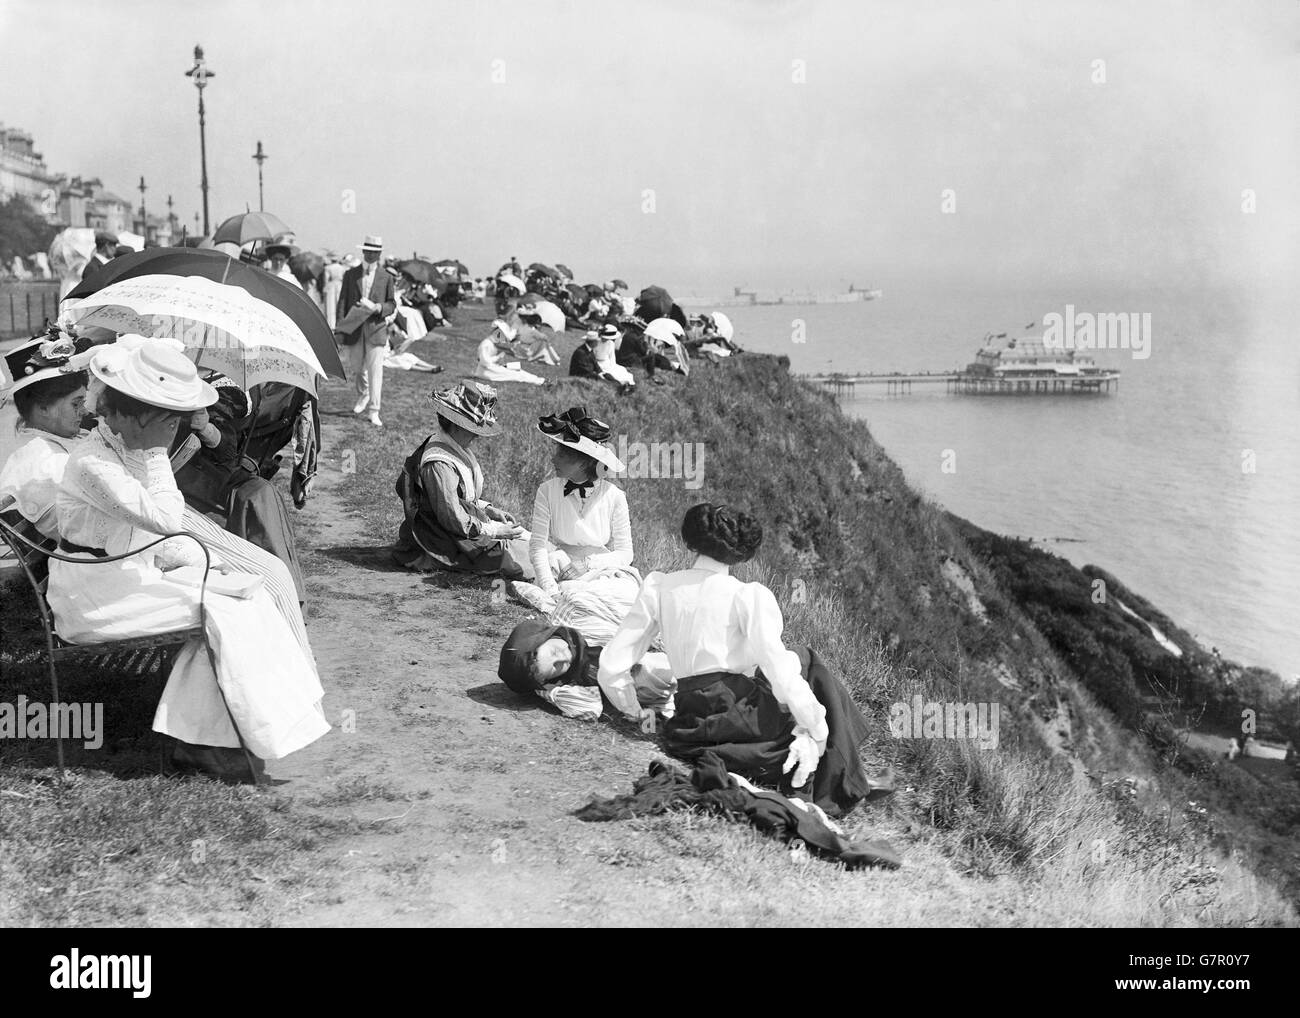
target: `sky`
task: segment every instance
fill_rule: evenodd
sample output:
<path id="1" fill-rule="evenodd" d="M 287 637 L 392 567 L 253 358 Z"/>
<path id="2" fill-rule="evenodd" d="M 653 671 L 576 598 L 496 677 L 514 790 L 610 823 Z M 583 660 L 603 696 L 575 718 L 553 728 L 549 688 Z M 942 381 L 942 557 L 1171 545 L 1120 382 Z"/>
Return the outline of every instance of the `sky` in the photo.
<path id="1" fill-rule="evenodd" d="M 476 274 L 490 274 L 508 257 L 571 265 L 582 282 L 617 276 L 703 294 L 734 286 L 835 289 L 926 277 L 951 285 L 1000 286 L 1063 282 L 1293 287 L 1300 258 L 1300 203 L 1293 182 L 1300 155 L 1300 3 L 964 0 L 960 2 L 503 0 L 468 3 L 368 0 L 364 3 L 131 0 L 0 0 L 0 122 L 30 131 L 52 171 L 101 177 L 109 189 L 134 201 L 143 174 L 150 211 L 161 211 L 168 193 L 189 225 L 200 208 L 197 93 L 185 75 L 198 42 L 215 74 L 206 92 L 211 224 L 258 204 L 255 144 L 265 146 L 265 206 L 293 227 L 303 246 L 350 251 L 368 233 L 382 236 L 390 253 L 459 258 Z"/>

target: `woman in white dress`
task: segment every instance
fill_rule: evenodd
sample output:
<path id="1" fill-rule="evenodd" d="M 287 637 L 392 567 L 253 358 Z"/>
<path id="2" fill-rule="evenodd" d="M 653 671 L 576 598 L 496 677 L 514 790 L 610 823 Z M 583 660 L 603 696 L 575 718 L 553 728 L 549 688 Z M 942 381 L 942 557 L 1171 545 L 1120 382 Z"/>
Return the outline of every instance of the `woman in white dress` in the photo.
<path id="1" fill-rule="evenodd" d="M 506 352 L 510 348 L 499 345 L 499 339 L 507 343 L 512 342 L 517 334 L 515 329 L 501 319 L 494 322 L 492 332 L 480 342 L 478 353 L 479 363 L 475 375 L 479 378 L 494 382 L 514 381 L 540 385 L 545 384 L 545 379 L 517 366 L 508 366 Z"/>
<path id="2" fill-rule="evenodd" d="M 593 349 L 595 359 L 602 372 L 623 385 L 635 387 L 635 378 L 627 368 L 617 362 L 617 353 L 622 341 L 622 334 L 614 324 L 606 324 L 598 331 L 599 338 Z"/>
<path id="3" fill-rule="evenodd" d="M 690 568 L 670 573 L 650 572 L 623 624 L 600 655 L 597 682 L 614 706 L 628 718 L 646 723 L 651 712 L 639 700 L 634 669 L 655 637 L 661 637 L 675 683 L 675 716 L 664 725 L 664 748 L 685 759 L 697 760 L 706 752 L 716 752 L 730 771 L 787 793 L 803 792 L 828 813 L 841 814 L 872 793 L 892 791 L 892 774 L 876 782 L 865 773 L 857 751 L 869 725 L 834 671 L 810 647 L 787 648 L 783 640 L 784 619 L 773 593 L 760 583 L 744 583 L 730 575 L 730 566 L 753 557 L 762 542 L 762 526 L 753 517 L 725 506 L 702 503 L 687 511 L 681 527 L 683 542 L 698 555 Z"/>
<path id="4" fill-rule="evenodd" d="M 613 636 L 634 600 L 642 578 L 632 564 L 634 553 L 626 496 L 620 487 L 602 475 L 608 470 L 620 472 L 625 467 L 606 444 L 611 434 L 608 425 L 588 415 L 583 407 L 574 407 L 562 414 L 540 418 L 538 429 L 557 444 L 552 461 L 556 474 L 537 488 L 530 532 L 530 556 L 535 576 L 535 584 L 514 583 L 511 591 L 520 599 L 545 612 L 553 623 L 577 629 L 588 642 L 601 647 Z"/>
<path id="5" fill-rule="evenodd" d="M 19 380 L 11 390 L 18 415 L 17 435 L 20 442 L 0 468 L 0 512 L 11 508 L 32 526 L 25 536 L 34 541 L 59 539 L 56 500 L 69 455 L 77 443 L 90 435 L 80 427 L 85 413 L 92 409 L 87 396 L 87 372 L 75 364 L 88 358 L 83 343 L 64 338 L 36 339 L 5 355 L 11 376 Z M 311 652 L 301 612 L 297 582 L 285 563 L 276 556 L 222 528 L 200 512 L 186 504 L 181 531 L 197 536 L 213 552 L 213 560 L 236 571 L 262 577 L 279 613 L 307 655 Z M 131 349 L 143 339 L 129 335 L 118 341 Z"/>
<path id="6" fill-rule="evenodd" d="M 186 508 L 165 453 L 181 419 L 214 403 L 217 395 L 182 352 L 164 340 L 143 340 L 131 350 L 117 344 L 95 351 L 89 370 L 106 386 L 99 398 L 100 423 L 68 456 L 56 501 L 61 551 L 86 561 L 140 550 L 119 561 L 91 566 L 51 560 L 48 599 L 59 635 L 73 644 L 165 633 L 198 624 L 203 554 L 193 542 L 179 538 L 145 549 L 159 535 L 182 530 Z M 178 740 L 176 762 L 213 770 L 240 780 L 258 780 L 261 759 L 278 759 L 313 742 L 330 730 L 319 705 L 323 694 L 313 661 L 265 589 L 246 582 L 229 584 L 230 593 L 205 592 L 202 599 L 203 617 L 216 665 L 216 674 L 201 641 L 190 641 L 178 655 L 155 715 L 153 729 Z M 241 766 L 240 735 L 253 761 L 253 771 Z"/>

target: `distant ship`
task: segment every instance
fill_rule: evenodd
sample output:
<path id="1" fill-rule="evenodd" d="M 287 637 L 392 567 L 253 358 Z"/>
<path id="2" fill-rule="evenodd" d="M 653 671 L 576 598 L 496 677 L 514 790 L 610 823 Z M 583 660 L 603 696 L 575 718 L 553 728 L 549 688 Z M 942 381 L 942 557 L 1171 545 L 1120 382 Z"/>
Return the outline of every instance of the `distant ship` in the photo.
<path id="1" fill-rule="evenodd" d="M 743 290 L 739 287 L 733 287 L 733 296 L 713 298 L 693 296 L 680 297 L 676 302 L 683 307 L 699 308 L 706 307 L 712 308 L 750 306 L 801 305 L 854 303 L 878 299 L 883 295 L 880 289 L 860 289 L 850 284 L 849 291 L 838 293 L 773 293 Z"/>

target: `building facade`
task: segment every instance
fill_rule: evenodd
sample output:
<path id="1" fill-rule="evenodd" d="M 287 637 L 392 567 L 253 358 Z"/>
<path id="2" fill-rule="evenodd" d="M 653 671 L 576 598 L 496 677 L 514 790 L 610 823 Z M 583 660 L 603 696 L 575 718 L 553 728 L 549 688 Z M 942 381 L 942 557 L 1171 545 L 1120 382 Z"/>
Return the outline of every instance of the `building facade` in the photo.
<path id="1" fill-rule="evenodd" d="M 7 200 L 14 196 L 22 196 L 39 212 L 52 220 L 57 218 L 59 199 L 59 178 L 49 171 L 41 154 L 35 151 L 32 135 L 19 129 L 7 127 L 0 122 L 0 200 Z"/>

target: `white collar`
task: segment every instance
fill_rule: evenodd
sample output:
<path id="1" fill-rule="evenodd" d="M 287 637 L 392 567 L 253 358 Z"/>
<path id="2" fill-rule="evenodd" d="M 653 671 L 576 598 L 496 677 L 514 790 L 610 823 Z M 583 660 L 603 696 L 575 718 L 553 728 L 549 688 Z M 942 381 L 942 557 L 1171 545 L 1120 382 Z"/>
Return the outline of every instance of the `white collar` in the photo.
<path id="1" fill-rule="evenodd" d="M 726 574 L 729 573 L 729 566 L 714 559 L 706 555 L 699 554 L 690 568 L 697 569 L 709 572 Z"/>

